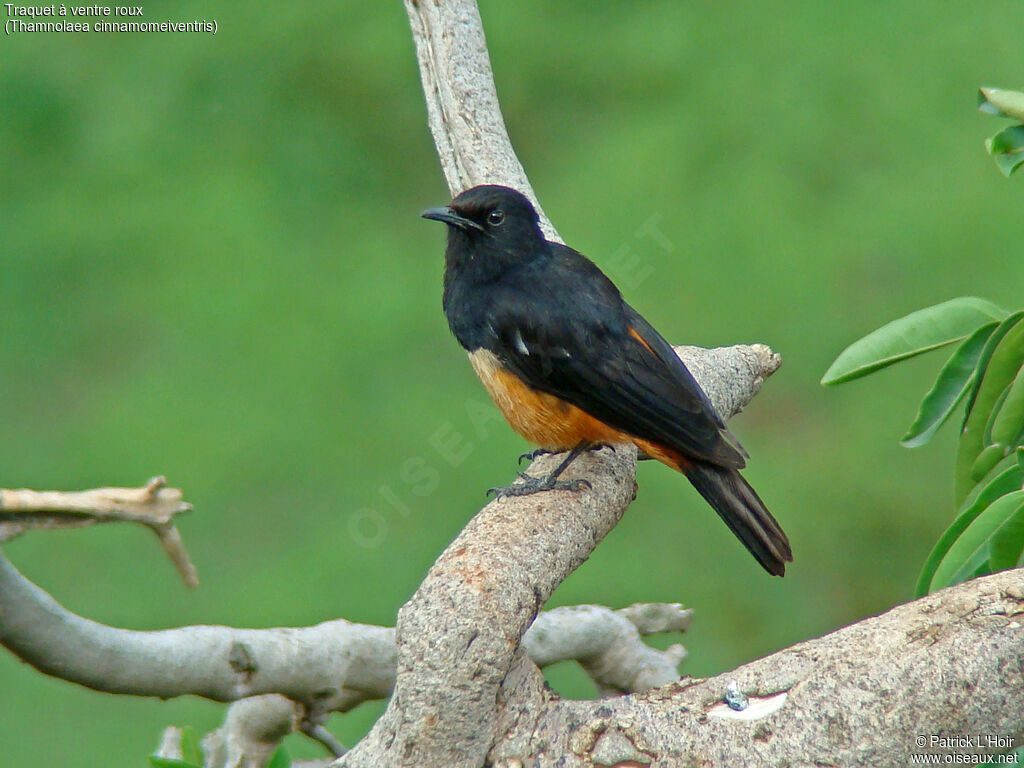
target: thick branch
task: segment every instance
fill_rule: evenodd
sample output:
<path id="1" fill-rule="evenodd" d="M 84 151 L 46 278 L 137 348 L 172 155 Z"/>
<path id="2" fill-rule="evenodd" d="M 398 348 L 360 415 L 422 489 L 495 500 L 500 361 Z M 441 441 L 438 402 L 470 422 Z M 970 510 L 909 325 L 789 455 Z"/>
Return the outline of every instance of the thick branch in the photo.
<path id="1" fill-rule="evenodd" d="M 566 477 L 586 477 L 592 488 L 579 492 L 550 492 L 536 497 L 507 497 L 490 503 L 472 520 L 436 562 L 411 600 L 400 610 L 397 628 L 398 668 L 395 691 L 388 708 L 367 737 L 340 761 L 339 766 L 478 767 L 506 724 L 497 717 L 499 691 L 506 676 L 529 685 L 531 663 L 524 654 L 516 655 L 521 637 L 556 587 L 586 559 L 619 519 L 635 496 L 635 449 L 619 447 L 590 453 L 571 464 Z M 766 347 L 730 348 L 713 352 L 719 365 L 691 365 L 699 382 L 723 416 L 729 417 L 745 405 L 780 362 Z M 549 455 L 535 462 L 532 471 L 541 475 L 550 471 L 560 459 Z M 680 357 L 689 365 L 708 352 L 691 348 L 680 348 Z"/>
<path id="2" fill-rule="evenodd" d="M 541 687 L 516 683 L 515 713 L 502 712 L 505 721 L 514 723 L 489 756 L 495 767 L 578 768 L 602 765 L 784 766 L 885 767 L 910 765 L 915 753 L 939 754 L 941 764 L 978 763 L 970 757 L 1016 749 L 1024 742 L 1024 581 L 1020 570 L 1001 573 L 953 587 L 819 638 L 799 644 L 716 678 L 682 681 L 647 693 L 590 701 L 559 700 Z M 730 679 L 752 698 L 750 711 L 735 712 L 722 702 Z M 932 735 L 971 736 L 976 742 L 968 748 L 941 747 Z"/>
<path id="3" fill-rule="evenodd" d="M 776 765 L 891 766 L 907 764 L 919 734 L 987 734 L 1024 740 L 1024 574 L 1015 570 L 960 585 L 818 639 L 806 642 L 716 678 L 684 681 L 640 695 L 584 702 L 562 701 L 546 691 L 533 665 L 514 664 L 495 700 L 496 739 L 490 757 L 496 766 L 587 766 L 633 760 L 639 763 L 772 766 Z M 393 633 L 381 627 L 364 628 L 384 635 L 376 648 L 362 640 L 363 654 L 338 639 L 356 625 L 332 622 L 305 630 L 232 630 L 214 627 L 173 629 L 182 648 L 196 644 L 196 658 L 214 652 L 204 641 L 221 633 L 250 640 L 252 647 L 232 655 L 221 642 L 219 665 L 242 675 L 247 667 L 260 666 L 265 653 L 281 654 L 275 671 L 283 678 L 307 675 L 330 687 L 332 662 L 306 652 L 312 646 L 326 649 L 333 659 L 350 657 L 355 671 L 393 654 Z M 107 630 L 111 653 L 135 650 L 137 640 L 164 634 L 105 629 L 72 615 L 55 624 L 36 615 L 36 611 L 64 612 L 45 593 L 30 585 L 0 557 L 0 640 L 27 643 L 26 660 L 33 661 L 32 648 L 45 646 L 53 654 L 53 672 L 69 680 L 101 650 L 88 647 L 93 629 Z M 587 607 L 543 613 L 523 641 L 543 664 L 577 652 L 582 658 L 605 645 L 608 626 L 595 636 L 592 621 L 604 612 Z M 295 725 L 296 709 L 271 701 L 274 706 L 247 704 L 230 717 L 230 740 L 237 747 L 250 740 L 263 755 L 283 728 Z M 643 606 L 619 611 L 642 634 L 683 628 L 687 617 L 674 606 Z M 728 683 L 734 678 L 751 698 L 786 696 L 776 711 L 764 717 L 744 721 L 721 702 Z M 165 659 L 118 657 L 125 664 L 141 664 L 164 675 L 189 675 L 197 659 L 181 662 L 177 651 Z M 347 689 L 353 697 L 386 696 L 391 686 L 379 680 L 358 691 Z M 557 627 L 579 610 L 587 615 L 563 632 Z M 30 610 L 18 609 L 26 597 L 39 604 Z M 351 677 L 336 685 L 357 685 L 357 678 Z M 223 689 L 241 695 L 246 685 Z M 60 654 L 65 653 L 66 668 L 59 665 Z M 338 625 L 338 636 L 325 628 Z"/>
<path id="4" fill-rule="evenodd" d="M 597 452 L 576 461 L 569 471 L 588 480 L 591 489 L 580 493 L 549 493 L 540 498 L 506 497 L 485 507 L 442 554 L 412 599 L 400 610 L 397 628 L 398 668 L 395 696 L 369 735 L 340 761 L 344 766 L 479 766 L 499 731 L 508 726 L 495 717 L 499 688 L 506 677 L 530 687 L 535 669 L 518 649 L 522 636 L 555 588 L 582 563 L 617 522 L 635 495 L 635 450 L 631 447 Z M 453 195 L 472 184 L 495 182 L 518 188 L 537 202 L 508 138 L 497 100 L 479 12 L 472 0 L 439 2 L 405 1 L 415 40 L 430 124 L 444 172 Z M 766 347 L 722 351 L 729 366 L 695 366 L 694 373 L 722 414 L 730 416 L 754 396 L 762 381 L 778 367 L 779 361 Z M 535 461 L 534 473 L 550 472 L 555 457 Z M 542 213 L 544 231 L 556 238 L 553 228 Z"/>

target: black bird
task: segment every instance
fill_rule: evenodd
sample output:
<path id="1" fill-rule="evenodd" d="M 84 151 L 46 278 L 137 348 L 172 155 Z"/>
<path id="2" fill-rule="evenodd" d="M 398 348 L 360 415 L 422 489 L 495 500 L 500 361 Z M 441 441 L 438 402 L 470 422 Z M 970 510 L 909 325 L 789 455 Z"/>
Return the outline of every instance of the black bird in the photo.
<path id="1" fill-rule="evenodd" d="M 585 481 L 558 481 L 559 475 L 577 455 L 591 446 L 633 444 L 645 454 L 684 474 L 769 574 L 782 576 L 792 556 L 787 537 L 752 487 L 740 476 L 747 454 L 723 424 L 703 391 L 667 341 L 622 298 L 618 289 L 590 260 L 571 248 L 546 240 L 539 227 L 539 216 L 526 196 L 508 187 L 483 184 L 461 193 L 448 206 L 426 210 L 421 216 L 448 224 L 443 306 L 452 333 L 467 351 L 476 373 L 513 429 L 543 449 L 535 453 L 569 451 L 567 458 L 547 477 L 497 490 L 499 495 L 522 495 L 550 489 L 578 489 Z"/>

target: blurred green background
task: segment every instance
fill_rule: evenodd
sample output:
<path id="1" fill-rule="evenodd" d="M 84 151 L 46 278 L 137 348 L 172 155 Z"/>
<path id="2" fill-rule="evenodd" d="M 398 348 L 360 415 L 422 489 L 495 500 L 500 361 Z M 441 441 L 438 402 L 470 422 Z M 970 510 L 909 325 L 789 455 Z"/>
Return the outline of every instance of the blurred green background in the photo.
<path id="1" fill-rule="evenodd" d="M 0 40 L 0 486 L 67 489 L 138 484 L 162 472 L 196 507 L 180 524 L 203 581 L 199 591 L 186 592 L 148 532 L 127 526 L 25 536 L 3 547 L 15 565 L 69 608 L 100 621 L 141 630 L 201 622 L 259 626 L 307 624 L 334 617 L 389 625 L 439 551 L 484 501 L 483 489 L 509 481 L 525 444 L 505 426 L 489 420 L 482 440 L 472 421 L 486 399 L 440 311 L 443 232 L 417 213 L 448 198 L 426 125 L 413 48 L 401 3 L 170 3 L 145 7 L 146 20 L 218 19 L 219 34 L 20 34 Z M 649 462 L 639 469 L 639 499 L 593 557 L 556 592 L 551 604 L 681 601 L 697 609 L 684 673 L 709 675 L 908 600 L 919 566 L 951 515 L 952 428 L 916 453 L 896 445 L 942 359 L 926 357 L 856 384 L 825 391 L 817 381 L 843 346 L 892 318 L 962 293 L 987 297 L 1009 308 L 1024 305 L 1020 181 L 1003 179 L 981 145 L 1003 123 L 974 111 L 977 85 L 1021 86 L 1019 3 L 752 3 L 481 2 L 503 113 L 537 193 L 565 239 L 604 266 L 628 297 L 671 341 L 710 345 L 763 341 L 784 355 L 785 365 L 733 426 L 753 457 L 747 475 L 789 532 L 797 559 L 785 580 L 767 578 L 681 477 Z M 142 765 L 166 723 L 216 727 L 223 707 L 195 699 L 161 702 L 101 695 L 43 676 L 0 651 L 0 741 L 5 765 Z M 381 710 L 376 704 L 332 721 L 332 729 L 353 742 Z M 568 666 L 549 673 L 554 686 L 570 696 L 592 694 L 583 674 Z M 464 448 L 455 467 L 435 445 L 456 435 Z M 319 749 L 291 736 L 293 755 L 319 756 Z M 427 489 L 411 474 L 425 467 L 436 474 Z"/>

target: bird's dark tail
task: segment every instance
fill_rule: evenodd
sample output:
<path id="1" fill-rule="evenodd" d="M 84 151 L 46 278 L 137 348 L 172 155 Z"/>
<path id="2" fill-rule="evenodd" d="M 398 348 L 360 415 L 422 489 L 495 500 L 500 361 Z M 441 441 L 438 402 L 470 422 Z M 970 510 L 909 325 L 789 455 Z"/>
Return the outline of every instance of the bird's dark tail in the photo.
<path id="1" fill-rule="evenodd" d="M 772 575 L 784 576 L 785 564 L 793 559 L 788 538 L 757 494 L 736 469 L 722 467 L 699 461 L 690 460 L 680 467 L 692 484 L 764 568 Z"/>

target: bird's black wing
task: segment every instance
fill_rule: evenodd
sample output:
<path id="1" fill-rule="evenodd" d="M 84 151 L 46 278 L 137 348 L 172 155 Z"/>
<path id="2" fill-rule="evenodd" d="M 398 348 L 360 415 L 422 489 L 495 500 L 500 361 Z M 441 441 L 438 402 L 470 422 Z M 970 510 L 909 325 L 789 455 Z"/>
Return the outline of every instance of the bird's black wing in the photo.
<path id="1" fill-rule="evenodd" d="M 554 258 L 534 268 L 531 274 L 521 274 L 493 292 L 488 309 L 490 331 L 487 345 L 506 367 L 535 389 L 557 396 L 603 422 L 630 435 L 662 445 L 688 456 L 721 466 L 737 468 L 744 466 L 743 450 L 734 445 L 703 391 L 666 341 L 644 319 L 623 301 L 617 289 L 588 259 L 566 247 L 553 245 Z"/>
<path id="2" fill-rule="evenodd" d="M 721 433 L 744 459 L 750 457 L 728 429 L 703 390 L 692 374 L 676 353 L 673 347 L 634 309 L 629 305 L 624 303 L 628 323 L 648 348 L 671 372 L 673 377 L 683 385 L 687 392 L 694 394 L 702 403 L 698 408 L 718 426 Z"/>

